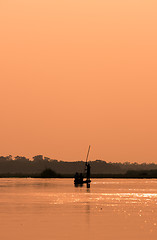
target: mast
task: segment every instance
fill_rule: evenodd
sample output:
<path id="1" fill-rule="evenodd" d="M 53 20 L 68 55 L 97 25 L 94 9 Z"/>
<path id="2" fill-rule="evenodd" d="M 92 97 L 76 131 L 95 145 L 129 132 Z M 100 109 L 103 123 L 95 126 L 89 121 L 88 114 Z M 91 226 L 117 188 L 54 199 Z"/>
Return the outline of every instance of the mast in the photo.
<path id="1" fill-rule="evenodd" d="M 91 183 L 90 176 L 90 168 L 91 168 L 89 163 L 87 163 L 90 150 L 90 144 L 89 146 L 86 159 L 86 166 L 85 164 L 86 168 L 85 170 L 86 172 L 86 178 L 87 188 L 90 188 L 90 181 Z"/>
<path id="2" fill-rule="evenodd" d="M 87 163 L 89 154 L 90 148 L 90 144 L 89 146 L 86 159 L 86 165 L 87 167 Z"/>

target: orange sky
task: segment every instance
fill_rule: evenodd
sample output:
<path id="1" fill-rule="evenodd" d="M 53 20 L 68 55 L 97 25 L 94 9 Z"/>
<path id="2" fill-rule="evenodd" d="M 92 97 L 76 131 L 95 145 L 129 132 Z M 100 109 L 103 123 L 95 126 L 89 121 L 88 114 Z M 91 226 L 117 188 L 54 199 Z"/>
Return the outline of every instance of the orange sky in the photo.
<path id="1" fill-rule="evenodd" d="M 40 154 L 61 160 L 84 160 L 89 144 L 91 144 L 90 160 L 101 159 L 108 161 L 157 162 L 157 27 L 157 0 L 151 0 L 56 0 L 1 0 L 0 5 L 0 111 L 1 115 L 0 122 L 0 155 L 24 155 L 30 157 Z"/>

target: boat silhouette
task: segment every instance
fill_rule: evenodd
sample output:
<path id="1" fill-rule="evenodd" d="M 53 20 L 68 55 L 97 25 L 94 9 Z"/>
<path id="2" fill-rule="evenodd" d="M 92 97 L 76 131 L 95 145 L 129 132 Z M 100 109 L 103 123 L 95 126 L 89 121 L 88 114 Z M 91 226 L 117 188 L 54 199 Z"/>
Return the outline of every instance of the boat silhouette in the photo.
<path id="1" fill-rule="evenodd" d="M 75 186 L 81 185 L 81 186 L 86 183 L 88 188 L 89 186 L 90 188 L 90 181 L 91 183 L 90 176 L 90 167 L 91 169 L 89 162 L 88 163 L 88 158 L 90 150 L 90 144 L 89 146 L 86 159 L 85 165 L 85 169 L 84 174 L 82 173 L 78 174 L 80 173 L 76 172 L 74 178 L 74 182 Z"/>

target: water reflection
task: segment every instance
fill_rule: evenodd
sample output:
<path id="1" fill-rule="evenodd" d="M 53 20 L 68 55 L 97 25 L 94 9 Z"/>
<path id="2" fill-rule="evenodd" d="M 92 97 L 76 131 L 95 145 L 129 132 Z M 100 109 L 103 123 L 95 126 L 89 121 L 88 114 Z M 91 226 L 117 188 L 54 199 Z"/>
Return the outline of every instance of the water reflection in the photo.
<path id="1" fill-rule="evenodd" d="M 42 179 L 1 179 L 0 186 L 0 222 L 1 226 L 0 239 L 8 240 L 9 239 L 29 239 L 38 240 L 42 239 L 46 240 L 53 239 L 57 240 L 62 239 L 73 239 L 74 234 L 77 233 L 76 239 L 84 238 L 97 239 L 97 237 L 104 239 L 143 239 L 156 239 L 157 229 L 156 221 L 157 217 L 156 209 L 157 201 L 157 195 L 156 191 L 157 181 L 153 180 L 123 180 L 101 179 L 93 179 L 90 189 L 85 186 L 75 188 L 72 179 L 50 179 L 46 180 Z M 19 229 L 17 236 L 15 229 Z"/>
<path id="2" fill-rule="evenodd" d="M 90 187 L 90 183 L 79 184 L 75 183 L 74 185 L 76 188 L 80 187 L 84 187 L 85 186 L 88 190 Z"/>

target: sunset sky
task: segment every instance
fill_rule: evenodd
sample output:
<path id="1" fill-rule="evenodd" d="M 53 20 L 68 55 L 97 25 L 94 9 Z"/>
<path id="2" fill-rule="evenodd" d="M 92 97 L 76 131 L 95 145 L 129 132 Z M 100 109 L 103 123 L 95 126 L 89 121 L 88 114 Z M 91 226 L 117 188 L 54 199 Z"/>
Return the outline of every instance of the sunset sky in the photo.
<path id="1" fill-rule="evenodd" d="M 90 160 L 100 159 L 108 161 L 153 162 L 157 163 L 157 0 L 44 0 L 0 0 L 0 7 L 0 140 L 0 155 L 23 155 L 29 157 L 39 154 L 60 160 L 72 161 L 84 160 L 88 149 L 88 145 L 91 144 Z"/>

